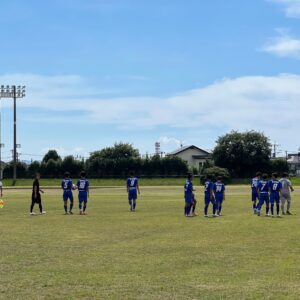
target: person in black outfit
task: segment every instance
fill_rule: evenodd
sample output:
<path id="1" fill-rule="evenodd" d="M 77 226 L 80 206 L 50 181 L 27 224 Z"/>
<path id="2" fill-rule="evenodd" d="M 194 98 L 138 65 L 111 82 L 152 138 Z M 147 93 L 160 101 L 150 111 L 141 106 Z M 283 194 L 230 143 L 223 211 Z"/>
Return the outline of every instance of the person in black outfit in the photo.
<path id="1" fill-rule="evenodd" d="M 39 205 L 40 212 L 41 214 L 45 214 L 47 212 L 43 211 L 42 206 L 41 193 L 45 193 L 40 189 L 39 178 L 40 180 L 40 175 L 41 174 L 37 173 L 33 182 L 32 195 L 32 200 L 30 208 L 30 215 L 35 215 L 35 213 L 33 211 L 34 205 L 37 204 Z"/>

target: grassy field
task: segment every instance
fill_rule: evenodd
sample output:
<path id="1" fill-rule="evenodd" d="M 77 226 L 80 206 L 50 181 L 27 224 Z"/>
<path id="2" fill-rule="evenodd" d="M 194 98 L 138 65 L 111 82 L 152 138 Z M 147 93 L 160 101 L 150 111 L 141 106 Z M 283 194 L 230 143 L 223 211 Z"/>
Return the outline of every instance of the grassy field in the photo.
<path id="1" fill-rule="evenodd" d="M 184 177 L 180 178 L 172 178 L 140 178 L 140 184 L 146 186 L 183 186 Z M 124 186 L 126 179 L 112 179 L 105 178 L 101 179 L 89 179 L 92 186 L 101 187 L 105 187 L 112 186 L 110 187 L 119 186 Z M 45 179 L 41 178 L 41 186 L 54 187 L 58 187 L 61 183 L 61 179 Z M 32 179 L 18 179 L 15 184 L 15 187 L 28 187 L 32 185 Z M 250 179 L 235 179 L 232 181 L 232 185 L 249 185 Z M 4 187 L 13 187 L 13 180 L 9 179 L 4 179 L 3 181 Z M 300 187 L 300 177 L 295 177 L 291 179 L 293 184 Z M 195 183 L 199 183 L 199 178 L 195 178 L 194 181 Z"/>
<path id="2" fill-rule="evenodd" d="M 180 178 L 140 178 L 140 184 L 148 186 L 164 186 L 168 185 L 175 186 L 183 186 L 184 177 Z M 91 185 L 99 187 L 118 186 L 125 186 L 126 182 L 126 179 L 114 179 L 105 178 L 101 179 L 89 179 Z M 41 185 L 49 187 L 58 187 L 61 183 L 61 179 L 45 179 L 41 178 Z M 15 187 L 27 187 L 32 185 L 33 179 L 18 179 L 15 184 Z M 13 187 L 13 180 L 9 179 L 3 179 L 3 183 L 5 187 Z M 76 181 L 74 178 L 74 183 Z M 196 181 L 200 179 L 195 179 Z"/>
<path id="3" fill-rule="evenodd" d="M 130 213 L 123 188 L 93 190 L 88 207 L 88 216 L 77 215 L 69 216 L 64 216 L 60 190 L 46 190 L 43 203 L 48 214 L 31 217 L 28 214 L 30 191 L 14 190 L 6 191 L 4 196 L 5 206 L 0 211 L 0 279 L 0 299 L 176 299 L 300 299 L 300 260 L 299 215 L 280 218 L 259 217 L 252 215 L 248 192 L 250 187 L 230 186 L 224 206 L 224 216 L 216 219 L 202 217 L 202 189 L 197 187 L 199 217 L 183 218 L 182 187 L 142 187 L 137 213 Z M 299 196 L 300 188 L 294 193 L 293 213 L 300 210 Z"/>

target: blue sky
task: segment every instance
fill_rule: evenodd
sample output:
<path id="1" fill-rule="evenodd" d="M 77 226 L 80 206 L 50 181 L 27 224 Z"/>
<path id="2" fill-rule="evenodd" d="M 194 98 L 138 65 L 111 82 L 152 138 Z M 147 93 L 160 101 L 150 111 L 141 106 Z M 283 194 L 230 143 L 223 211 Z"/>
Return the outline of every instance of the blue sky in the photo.
<path id="1" fill-rule="evenodd" d="M 233 130 L 260 130 L 281 145 L 281 150 L 296 151 L 300 145 L 297 138 L 300 128 L 299 116 L 300 100 L 300 0 L 185 0 L 62 0 L 40 1 L 2 0 L 0 6 L 1 47 L 0 84 L 27 84 L 27 98 L 18 102 L 18 141 L 21 145 L 21 159 L 39 158 L 48 148 L 57 148 L 61 155 L 71 154 L 87 156 L 90 152 L 120 141 L 133 143 L 142 153 L 153 152 L 155 141 L 161 141 L 163 151 L 174 150 L 180 143 L 197 145 L 206 149 L 212 149 L 218 136 Z M 5 146 L 4 157 L 9 157 L 12 146 L 12 108 L 9 99 L 2 102 L 2 133 Z"/>

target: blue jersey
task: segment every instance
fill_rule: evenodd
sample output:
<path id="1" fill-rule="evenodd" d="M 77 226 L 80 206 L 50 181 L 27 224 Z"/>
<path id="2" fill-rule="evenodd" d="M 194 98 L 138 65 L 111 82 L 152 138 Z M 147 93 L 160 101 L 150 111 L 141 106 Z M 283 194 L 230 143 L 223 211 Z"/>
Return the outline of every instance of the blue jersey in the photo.
<path id="1" fill-rule="evenodd" d="M 138 183 L 138 179 L 135 177 L 131 177 L 127 179 L 127 187 L 129 191 L 130 192 L 135 191 L 135 192 L 137 191 Z"/>
<path id="2" fill-rule="evenodd" d="M 70 179 L 63 179 L 61 185 L 62 189 L 65 191 L 71 191 L 73 186 L 72 180 Z"/>
<path id="3" fill-rule="evenodd" d="M 192 200 L 193 198 L 193 185 L 191 181 L 190 180 L 186 180 L 186 182 L 184 186 L 184 195 L 186 200 Z"/>
<path id="4" fill-rule="evenodd" d="M 79 193 L 87 193 L 88 191 L 89 185 L 89 181 L 86 179 L 79 179 L 77 183 L 77 185 Z"/>
<path id="5" fill-rule="evenodd" d="M 262 193 L 268 193 L 269 191 L 269 182 L 266 180 L 260 180 L 258 184 L 258 188 L 257 186 L 259 192 Z"/>
<path id="6" fill-rule="evenodd" d="M 269 186 L 271 194 L 274 195 L 279 195 L 280 189 L 281 191 L 282 186 L 281 182 L 278 180 L 270 180 L 269 182 Z"/>
<path id="7" fill-rule="evenodd" d="M 205 182 L 204 191 L 206 197 L 210 197 L 214 187 L 214 183 L 211 181 L 209 180 Z"/>
<path id="8" fill-rule="evenodd" d="M 223 195 L 225 191 L 225 185 L 221 182 L 216 182 L 213 187 L 213 191 L 214 191 L 216 195 Z"/>
<path id="9" fill-rule="evenodd" d="M 251 184 L 252 192 L 254 193 L 258 192 L 257 191 L 258 186 L 260 179 L 256 177 L 252 179 Z"/>

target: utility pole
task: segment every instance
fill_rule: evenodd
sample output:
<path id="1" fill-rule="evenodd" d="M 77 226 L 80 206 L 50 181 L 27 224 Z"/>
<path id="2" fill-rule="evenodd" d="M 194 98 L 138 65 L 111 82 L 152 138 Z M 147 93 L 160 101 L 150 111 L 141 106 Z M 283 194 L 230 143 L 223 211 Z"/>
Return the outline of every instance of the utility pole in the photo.
<path id="1" fill-rule="evenodd" d="M 14 131 L 13 129 L 14 134 L 13 139 L 13 180 L 15 184 L 15 182 L 17 178 L 17 147 L 20 145 L 17 145 L 17 123 L 16 100 L 19 98 L 24 98 L 25 96 L 25 86 L 17 86 L 13 85 L 11 86 L 7 85 L 7 86 L 2 85 L 0 91 L 0 99 L 3 98 L 9 98 L 13 99 L 13 123 Z"/>
<path id="2" fill-rule="evenodd" d="M 276 142 L 274 142 L 273 147 L 273 158 L 276 158 L 277 152 L 277 147 L 281 146 L 279 145 L 281 144 L 277 144 Z"/>

